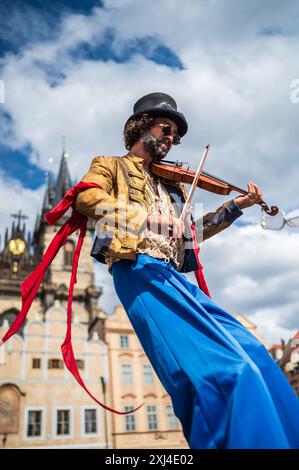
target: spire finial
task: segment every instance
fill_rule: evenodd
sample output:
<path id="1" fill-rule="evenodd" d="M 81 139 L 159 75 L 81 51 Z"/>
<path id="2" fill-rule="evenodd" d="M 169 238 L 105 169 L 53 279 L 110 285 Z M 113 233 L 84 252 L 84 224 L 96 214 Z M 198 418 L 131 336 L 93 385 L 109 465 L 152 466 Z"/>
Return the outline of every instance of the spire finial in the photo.
<path id="1" fill-rule="evenodd" d="M 19 212 L 15 214 L 11 214 L 11 217 L 15 219 L 17 219 L 17 229 L 20 229 L 20 226 L 21 220 L 25 220 L 29 218 L 29 217 L 23 214 L 21 210 L 19 210 Z M 13 231 L 14 229 L 14 220 L 13 222 Z"/>
<path id="2" fill-rule="evenodd" d="M 57 204 L 63 197 L 67 190 L 71 188 L 72 186 L 71 178 L 70 177 L 68 167 L 68 155 L 65 149 L 65 134 L 62 134 L 63 151 L 62 154 L 59 171 L 56 182 L 55 195 L 54 205 L 55 204 Z"/>
<path id="3" fill-rule="evenodd" d="M 66 134 L 62 133 L 62 154 L 64 155 L 66 152 L 65 148 L 66 140 Z"/>

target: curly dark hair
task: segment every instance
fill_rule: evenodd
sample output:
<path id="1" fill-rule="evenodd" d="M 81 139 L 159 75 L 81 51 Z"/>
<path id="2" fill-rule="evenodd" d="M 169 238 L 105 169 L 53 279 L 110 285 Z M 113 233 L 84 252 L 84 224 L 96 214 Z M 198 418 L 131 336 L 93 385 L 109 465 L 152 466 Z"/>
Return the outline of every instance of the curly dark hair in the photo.
<path id="1" fill-rule="evenodd" d="M 149 115 L 144 113 L 137 117 L 128 121 L 124 129 L 124 136 L 125 146 L 127 150 L 130 150 L 137 141 L 146 130 L 151 128 L 154 124 L 155 118 Z"/>

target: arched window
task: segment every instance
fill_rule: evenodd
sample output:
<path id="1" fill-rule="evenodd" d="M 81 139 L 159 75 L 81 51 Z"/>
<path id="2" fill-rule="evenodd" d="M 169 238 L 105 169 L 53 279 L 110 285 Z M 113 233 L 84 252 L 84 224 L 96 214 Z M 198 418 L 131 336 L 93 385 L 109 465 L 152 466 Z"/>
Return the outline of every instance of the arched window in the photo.
<path id="1" fill-rule="evenodd" d="M 0 388 L 0 434 L 4 435 L 7 434 L 18 434 L 20 421 L 20 416 L 21 396 L 24 396 L 24 392 L 23 394 L 18 387 L 11 383 L 3 384 Z"/>
<path id="2" fill-rule="evenodd" d="M 64 250 L 64 265 L 67 267 L 72 267 L 74 248 L 74 244 L 72 241 L 68 240 L 65 245 Z"/>

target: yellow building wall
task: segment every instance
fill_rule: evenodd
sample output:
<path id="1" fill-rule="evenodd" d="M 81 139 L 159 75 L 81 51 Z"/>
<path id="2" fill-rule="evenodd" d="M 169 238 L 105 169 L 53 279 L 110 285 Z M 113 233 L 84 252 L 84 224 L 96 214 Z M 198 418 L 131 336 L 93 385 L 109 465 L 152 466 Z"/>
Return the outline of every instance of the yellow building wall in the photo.
<path id="1" fill-rule="evenodd" d="M 150 365 L 150 364 L 135 333 L 123 307 L 120 305 L 115 308 L 114 315 L 107 317 L 105 324 L 105 341 L 108 347 L 109 353 L 110 377 L 110 400 L 116 410 L 124 410 L 125 405 L 130 405 L 134 408 L 143 403 L 142 407 L 134 413 L 136 422 L 136 430 L 128 432 L 125 428 L 125 417 L 120 415 L 112 415 L 112 437 L 113 447 L 122 449 L 129 448 L 147 449 L 170 448 L 189 448 L 183 435 L 180 423 L 176 418 L 177 429 L 169 430 L 167 420 L 165 406 L 173 403 L 152 368 L 153 378 L 153 384 L 145 384 L 143 376 L 143 365 Z M 156 405 L 157 422 L 158 426 L 157 430 L 149 430 L 146 411 L 148 405 Z M 121 364 L 132 364 L 132 384 L 122 384 Z M 120 339 L 122 335 L 128 336 L 129 348 L 120 347 Z"/>
<path id="2" fill-rule="evenodd" d="M 46 322 L 36 318 L 32 321 L 28 321 L 24 330 L 24 336 L 16 335 L 3 345 L 0 360 L 0 433 L 4 435 L 5 431 L 3 425 L 8 418 L 7 429 L 9 428 L 9 414 L 19 413 L 19 424 L 17 432 L 7 434 L 5 448 L 41 447 L 52 448 L 70 447 L 77 448 L 104 448 L 110 445 L 105 434 L 104 417 L 103 409 L 93 401 L 72 376 L 65 366 L 61 369 L 48 369 L 48 360 L 53 358 L 62 360 L 60 347 L 64 338 L 66 326 L 66 312 L 56 301 L 56 305 L 46 312 Z M 104 400 L 100 378 L 102 375 L 108 382 L 108 367 L 107 346 L 95 335 L 89 341 L 87 327 L 79 323 L 74 323 L 73 328 L 75 358 L 84 360 L 84 370 L 79 370 L 89 390 L 103 403 Z M 26 435 L 27 427 L 26 423 L 29 409 L 37 409 L 42 410 L 43 416 L 42 435 L 38 437 L 30 437 Z M 70 434 L 66 437 L 56 435 L 56 411 L 57 407 L 67 409 L 71 411 Z M 96 409 L 98 430 L 95 435 L 85 435 L 83 413 L 85 408 Z M 20 398 L 18 411 L 14 406 L 10 409 L 9 396 L 5 394 L 1 395 L 1 390 L 8 390 L 12 396 L 16 391 Z M 41 358 L 41 369 L 32 369 L 32 358 Z M 1 336 L 7 329 L 7 321 L 0 332 Z M 108 432 L 111 426 L 108 418 Z M 0 447 L 4 445 L 0 439 Z"/>

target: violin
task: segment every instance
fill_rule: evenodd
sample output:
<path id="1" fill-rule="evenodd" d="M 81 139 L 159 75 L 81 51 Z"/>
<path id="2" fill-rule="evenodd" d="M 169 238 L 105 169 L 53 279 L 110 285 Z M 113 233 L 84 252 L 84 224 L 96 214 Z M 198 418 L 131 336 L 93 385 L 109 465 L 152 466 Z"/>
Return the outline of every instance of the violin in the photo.
<path id="1" fill-rule="evenodd" d="M 176 182 L 192 184 L 195 175 L 194 171 L 182 167 L 183 163 L 181 162 L 164 161 L 163 163 L 152 162 L 150 166 L 150 170 L 154 175 Z M 199 187 L 210 192 L 221 195 L 228 195 L 232 190 L 244 195 L 248 194 L 248 191 L 242 189 L 210 174 L 206 172 L 201 172 L 196 186 Z M 277 214 L 280 209 L 276 206 L 269 207 L 264 201 L 258 203 L 267 214 L 273 216 Z"/>

